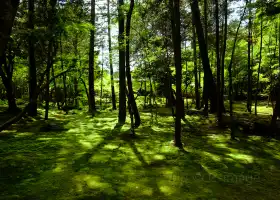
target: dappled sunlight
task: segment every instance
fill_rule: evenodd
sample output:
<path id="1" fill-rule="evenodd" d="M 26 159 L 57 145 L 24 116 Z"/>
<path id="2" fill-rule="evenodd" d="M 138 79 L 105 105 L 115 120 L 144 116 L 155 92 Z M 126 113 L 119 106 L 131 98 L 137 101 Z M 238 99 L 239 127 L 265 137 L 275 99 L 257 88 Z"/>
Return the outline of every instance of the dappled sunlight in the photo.
<path id="1" fill-rule="evenodd" d="M 189 124 L 197 128 L 196 132 L 190 132 L 191 128 L 184 130 L 182 139 L 185 146 L 185 151 L 179 150 L 173 146 L 174 118 L 158 115 L 158 122 L 151 123 L 151 113 L 141 113 L 143 123 L 136 131 L 136 137 L 132 139 L 129 134 L 130 126 L 128 118 L 124 126 L 120 127 L 115 126 L 117 122 L 117 112 L 99 114 L 93 118 L 88 118 L 81 112 L 75 115 L 63 115 L 63 126 L 66 130 L 58 132 L 53 131 L 47 132 L 32 131 L 28 129 L 4 140 L 0 140 L 1 157 L 0 162 L 0 170 L 7 175 L 1 174 L 1 180 L 6 180 L 4 186 L 0 181 L 1 191 L 5 190 L 4 195 L 14 192 L 12 185 L 17 184 L 20 189 L 16 193 L 20 196 L 30 198 L 47 196 L 51 199 L 72 199 L 76 199 L 108 197 L 108 199 L 179 199 L 207 199 L 211 198 L 230 199 L 227 194 L 235 192 L 237 187 L 242 194 L 254 191 L 251 185 L 255 188 L 260 188 L 267 184 L 271 185 L 280 177 L 279 162 L 280 147 L 277 141 L 266 142 L 259 138 L 254 136 L 238 141 L 230 141 L 228 132 L 219 132 L 214 128 L 203 129 L 204 134 L 198 134 L 200 128 L 216 122 L 210 117 L 202 122 L 203 116 L 187 116 L 188 123 L 182 123 L 186 129 Z M 60 124 L 60 119 L 55 118 L 53 123 Z M 275 191 L 271 187 L 268 192 Z M 22 177 L 19 181 L 17 177 Z M 259 180 L 264 180 L 263 184 Z M 254 176 L 258 175 L 259 179 Z"/>

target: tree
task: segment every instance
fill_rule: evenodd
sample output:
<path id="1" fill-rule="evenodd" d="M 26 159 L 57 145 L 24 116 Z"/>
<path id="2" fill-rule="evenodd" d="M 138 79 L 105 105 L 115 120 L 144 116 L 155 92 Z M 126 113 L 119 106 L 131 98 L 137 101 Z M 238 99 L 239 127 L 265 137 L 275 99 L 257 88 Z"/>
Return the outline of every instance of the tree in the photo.
<path id="1" fill-rule="evenodd" d="M 216 55 L 217 73 L 217 113 L 218 123 L 222 122 L 221 121 L 221 113 L 222 115 L 220 103 L 221 103 L 220 88 L 221 90 L 221 81 L 220 77 L 221 73 L 220 68 L 220 51 L 219 53 L 220 48 L 219 39 L 220 41 L 219 32 L 219 5 L 218 0 L 215 0 L 215 8 L 216 32 Z"/>
<path id="2" fill-rule="evenodd" d="M 107 12 L 108 28 L 108 39 L 109 45 L 108 43 L 109 53 L 109 59 L 110 71 L 111 87 L 112 104 L 112 109 L 115 110 L 116 110 L 116 100 L 115 91 L 114 82 L 114 78 L 113 73 L 114 75 L 113 68 L 112 54 L 111 39 L 111 23 L 110 6 L 110 0 L 107 0 Z"/>
<path id="3" fill-rule="evenodd" d="M 125 123 L 126 115 L 126 93 L 125 74 L 125 60 L 124 41 L 124 20 L 123 7 L 124 3 L 123 0 L 119 0 L 118 3 L 118 17 L 119 23 L 118 21 L 119 27 L 119 33 L 118 37 L 119 45 L 119 114 L 118 118 L 119 124 L 123 124 Z"/>
<path id="4" fill-rule="evenodd" d="M 246 1 L 243 12 L 240 19 L 235 35 L 234 40 L 231 56 L 230 61 L 228 66 L 229 78 L 229 92 L 230 110 L 230 118 L 231 122 L 233 122 L 233 90 L 232 71 L 232 67 L 234 56 L 237 40 L 240 27 L 245 14 L 246 9 L 248 1 L 249 0 L 246 0 Z M 231 139 L 234 139 L 235 137 L 234 132 L 234 128 L 232 123 L 231 129 Z"/>
<path id="5" fill-rule="evenodd" d="M 199 45 L 201 59 L 202 61 L 204 73 L 204 83 L 205 81 L 204 87 L 205 85 L 204 92 L 204 100 L 206 106 L 209 98 L 210 99 L 211 111 L 214 112 L 217 110 L 217 98 L 216 85 L 214 81 L 212 71 L 211 71 L 209 59 L 208 54 L 206 47 L 206 41 L 205 43 L 204 33 L 200 17 L 200 13 L 197 0 L 193 0 L 191 3 L 191 7 L 192 15 L 196 29 L 197 36 Z M 208 110 L 205 111 L 208 112 Z"/>
<path id="6" fill-rule="evenodd" d="M 34 34 L 34 0 L 28 0 L 28 27 L 30 31 L 28 40 L 28 44 L 29 50 L 28 49 L 29 57 L 29 100 L 30 104 L 28 112 L 30 116 L 36 116 L 37 114 L 37 98 L 36 94 L 37 88 L 37 72 L 35 56 L 34 39 L 35 39 Z"/>
<path id="7" fill-rule="evenodd" d="M 170 5 L 172 32 L 173 47 L 174 53 L 174 58 L 176 73 L 176 110 L 175 129 L 174 142 L 175 146 L 179 147 L 180 148 L 182 147 L 181 136 L 181 120 L 183 117 L 183 105 L 181 88 L 182 80 L 182 69 L 181 48 L 181 43 L 180 24 L 181 26 L 180 19 L 180 5 L 179 0 L 173 0 L 170 4 Z"/>
<path id="8" fill-rule="evenodd" d="M 131 20 L 134 7 L 134 0 L 131 0 L 130 2 L 130 6 L 129 10 L 127 14 L 126 27 L 126 57 L 126 74 L 128 90 L 127 97 L 128 95 L 128 106 L 130 111 L 131 119 L 131 126 L 133 134 L 134 134 L 134 127 L 136 127 L 136 128 L 140 126 L 140 115 L 137 106 L 134 96 L 134 92 L 133 91 L 131 75 L 130 68 L 130 37 L 129 39 L 130 35 Z M 133 123 L 133 119 L 132 115 L 133 115 L 135 119 L 135 123 Z"/>
<path id="9" fill-rule="evenodd" d="M 226 55 L 227 41 L 227 36 L 228 20 L 227 22 L 228 14 L 228 2 L 229 1 L 225 0 L 224 11 L 225 14 L 224 15 L 225 19 L 224 24 L 224 33 L 222 53 L 221 68 L 221 82 L 220 99 L 220 112 L 223 112 L 224 110 L 224 94 L 225 80 L 224 76 L 225 60 Z"/>
<path id="10" fill-rule="evenodd" d="M 196 38 L 195 27 L 193 23 L 193 25 L 193 53 L 194 69 L 195 85 L 195 91 L 196 105 L 196 109 L 200 109 L 200 99 L 199 88 L 198 77 L 197 62 L 196 45 Z"/>
<path id="11" fill-rule="evenodd" d="M 19 0 L 2 0 L 0 3 L 0 25 L 1 23 L 0 30 L 0 56 L 2 56 L 4 54 L 6 46 L 8 42 L 9 36 L 10 38 L 11 31 L 16 14 L 19 4 Z"/>
<path id="12" fill-rule="evenodd" d="M 89 112 L 92 114 L 94 114 L 96 110 L 95 104 L 95 100 L 94 81 L 94 57 L 95 33 L 95 0 L 91 0 L 91 23 L 93 27 L 93 30 L 90 31 L 90 40 L 89 59 L 89 73 L 88 77 L 89 91 Z"/>
<path id="13" fill-rule="evenodd" d="M 260 73 L 262 58 L 262 48 L 263 32 L 263 17 L 261 14 L 260 18 L 261 16 L 261 25 L 260 30 L 261 28 L 260 32 L 261 31 L 260 47 L 259 54 L 259 60 L 257 79 L 257 86 L 255 96 L 255 115 L 257 115 L 257 103 L 258 91 L 260 86 L 259 85 Z"/>
<path id="14" fill-rule="evenodd" d="M 46 77 L 47 75 L 46 82 L 46 105 L 45 120 L 48 120 L 49 102 L 50 100 L 49 83 L 50 85 L 50 71 L 52 67 L 53 69 L 53 58 L 55 57 L 54 42 L 54 37 L 53 35 L 55 23 L 55 17 L 56 13 L 55 8 L 57 0 L 51 0 L 50 2 L 50 6 L 51 6 L 50 10 L 48 13 L 48 18 L 49 26 L 48 24 L 49 40 L 48 49 L 47 62 Z"/>
<path id="15" fill-rule="evenodd" d="M 252 17 L 251 4 L 251 0 L 249 2 L 249 14 L 248 31 L 248 74 L 247 97 L 247 111 L 251 113 L 252 101 L 252 82 L 251 77 L 252 79 L 251 62 L 251 52 L 252 34 Z"/>
<path id="16" fill-rule="evenodd" d="M 6 94 L 8 101 L 8 111 L 14 112 L 12 111 L 18 111 L 18 106 L 17 108 L 16 102 L 13 84 L 12 78 L 13 76 L 14 67 L 14 63 L 15 53 L 12 53 L 12 40 L 10 40 L 10 44 L 8 44 L 7 53 L 5 51 L 2 57 L 0 59 L 0 74 L 1 78 L 6 90 Z M 7 61 L 8 59 L 8 63 Z"/>

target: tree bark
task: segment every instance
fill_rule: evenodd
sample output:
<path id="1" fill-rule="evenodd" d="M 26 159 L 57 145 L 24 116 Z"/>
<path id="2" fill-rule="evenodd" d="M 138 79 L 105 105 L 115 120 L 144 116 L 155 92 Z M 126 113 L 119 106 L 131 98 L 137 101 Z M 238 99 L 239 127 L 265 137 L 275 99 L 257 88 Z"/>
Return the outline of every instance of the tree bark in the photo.
<path id="1" fill-rule="evenodd" d="M 134 96 L 134 92 L 133 91 L 131 75 L 130 68 L 130 34 L 131 20 L 134 7 L 134 0 L 131 0 L 130 3 L 130 7 L 127 15 L 126 26 L 126 68 L 126 74 L 128 90 L 128 96 L 130 105 L 129 106 L 131 107 L 131 111 L 134 116 L 135 121 L 134 125 L 132 124 L 135 128 L 139 127 L 141 122 L 140 117 L 140 115 L 137 106 Z"/>
<path id="2" fill-rule="evenodd" d="M 19 0 L 1 0 L 0 3 L 0 25 L 1 23 L 0 30 L 0 55 L 2 56 L 4 52 L 10 36 L 13 24 L 17 11 L 19 3 Z"/>
<path id="3" fill-rule="evenodd" d="M 224 9 L 225 15 L 224 34 L 223 48 L 221 66 L 221 85 L 220 100 L 221 100 L 220 104 L 220 108 L 221 112 L 223 112 L 225 111 L 224 102 L 224 94 L 225 80 L 224 76 L 225 60 L 226 55 L 227 41 L 227 32 L 228 24 L 227 26 L 228 8 L 228 2 L 229 1 L 225 0 L 225 5 Z"/>
<path id="4" fill-rule="evenodd" d="M 252 74 L 251 69 L 251 47 L 252 37 L 251 32 L 252 26 L 251 8 L 249 8 L 249 15 L 248 32 L 248 75 L 247 98 L 247 111 L 251 113 L 252 101 L 252 84 L 251 77 Z M 251 4 L 251 0 L 249 2 L 249 4 Z"/>
<path id="5" fill-rule="evenodd" d="M 89 74 L 88 79 L 89 83 L 89 111 L 92 115 L 94 114 L 96 110 L 95 104 L 95 100 L 94 81 L 94 52 L 95 40 L 95 30 L 92 30 L 90 32 L 90 41 L 89 60 Z M 94 29 L 95 29 L 95 0 L 91 0 L 91 24 L 92 24 Z"/>
<path id="6" fill-rule="evenodd" d="M 66 107 L 67 105 L 67 94 L 66 79 L 66 74 L 67 73 L 63 74 L 63 85 L 64 97 L 64 101 L 63 105 L 64 103 Z M 62 41 L 62 37 L 60 32 L 60 55 L 61 67 L 62 71 L 64 70 L 63 57 L 62 58 L 63 52 Z"/>
<path id="7" fill-rule="evenodd" d="M 122 0 L 118 0 L 118 10 L 119 30 L 118 40 L 119 44 L 119 108 L 118 123 L 120 124 L 124 124 L 126 119 L 126 93 L 125 68 L 125 58 L 124 39 L 124 18 L 123 9 L 124 1 Z"/>
<path id="8" fill-rule="evenodd" d="M 28 43 L 29 63 L 29 100 L 30 104 L 28 114 L 31 116 L 36 116 L 37 114 L 37 98 L 35 94 L 37 89 L 37 82 L 36 73 L 37 73 L 35 56 L 34 41 L 33 33 L 34 29 L 34 0 L 29 0 L 28 3 L 28 29 L 30 29 L 31 33 L 29 33 Z"/>
<path id="9" fill-rule="evenodd" d="M 48 32 L 50 36 L 48 47 L 48 53 L 47 64 L 46 83 L 46 99 L 45 116 L 45 120 L 48 120 L 49 107 L 50 95 L 49 87 L 50 83 L 50 71 L 53 65 L 54 49 L 54 44 L 53 29 L 55 21 L 55 17 L 56 13 L 55 12 L 55 8 L 57 0 L 51 0 L 50 2 L 51 8 L 49 12 L 48 13 L 48 19 L 49 23 L 48 28 Z"/>
<path id="10" fill-rule="evenodd" d="M 255 96 L 255 115 L 257 115 L 257 99 L 259 87 L 259 83 L 260 71 L 261 67 L 262 55 L 262 48 L 263 32 L 263 18 L 261 14 L 261 27 L 259 28 L 261 28 L 260 32 L 261 30 L 261 34 L 260 38 L 261 36 L 260 45 L 260 50 L 259 54 L 260 54 L 259 60 L 260 58 L 258 68 L 257 82 L 257 86 Z"/>
<path id="11" fill-rule="evenodd" d="M 204 73 L 204 80 L 205 84 L 204 93 L 204 101 L 207 105 L 208 99 L 210 99 L 211 111 L 212 112 L 216 112 L 217 110 L 217 98 L 216 85 L 214 81 L 212 72 L 210 66 L 208 54 L 205 41 L 204 34 L 201 21 L 200 18 L 200 13 L 197 0 L 193 0 L 191 3 L 192 16 L 194 21 L 195 26 L 198 39 L 199 46 L 201 59 L 202 61 Z"/>
<path id="12" fill-rule="evenodd" d="M 196 109 L 200 109 L 200 99 L 199 88 L 198 77 L 197 62 L 196 45 L 196 38 L 195 27 L 193 23 L 193 53 L 194 69 L 195 85 L 195 91 L 196 105 Z"/>
<path id="13" fill-rule="evenodd" d="M 112 105 L 112 109 L 115 110 L 116 110 L 116 100 L 115 91 L 114 82 L 114 78 L 113 73 L 114 75 L 113 68 L 112 54 L 111 41 L 111 24 L 110 5 L 110 0 L 107 0 L 107 10 L 108 26 L 108 31 L 109 51 L 109 60 L 110 70 L 111 86 Z"/>
<path id="14" fill-rule="evenodd" d="M 5 67 L 6 71 L 6 76 L 2 68 L 2 65 L 7 65 L 6 62 L 6 57 L 5 53 L 4 53 L 0 61 L 0 75 L 4 86 L 6 90 L 6 94 L 8 102 L 8 110 L 11 111 L 17 111 L 18 109 L 17 104 L 16 106 L 16 101 L 13 87 L 12 76 L 12 70 L 10 70 L 6 69 L 11 67 Z M 10 61 L 8 62 L 13 62 L 11 61 Z M 11 65 L 11 63 L 8 64 Z"/>
<path id="15" fill-rule="evenodd" d="M 231 56 L 230 62 L 228 67 L 229 77 L 229 92 L 230 110 L 230 116 L 232 123 L 233 121 L 233 98 L 232 93 L 233 93 L 232 76 L 232 67 L 233 61 L 235 50 L 236 45 L 237 41 L 238 33 L 243 19 L 245 14 L 248 1 L 249 0 L 246 0 L 246 4 L 245 4 L 243 12 L 238 25 L 234 40 Z M 231 130 L 231 139 L 233 139 L 235 138 L 234 133 L 234 128 L 232 125 Z"/>
<path id="16" fill-rule="evenodd" d="M 219 125 L 221 122 L 221 117 L 222 115 L 220 103 L 221 103 L 221 94 L 220 96 L 221 83 L 220 74 L 221 76 L 220 61 L 220 48 L 219 25 L 219 5 L 218 0 L 215 0 L 215 12 L 216 30 L 216 56 L 217 74 L 217 109 L 217 115 Z"/>
<path id="17" fill-rule="evenodd" d="M 180 5 L 179 0 L 173 0 L 170 4 L 171 19 L 172 29 L 172 39 L 173 43 L 174 57 L 176 73 L 176 110 L 175 129 L 174 142 L 175 146 L 179 147 L 180 148 L 182 147 L 181 136 L 181 120 L 183 117 L 183 111 L 182 94 L 181 90 L 182 78 L 182 70 L 181 49 L 181 44 L 180 23 Z"/>

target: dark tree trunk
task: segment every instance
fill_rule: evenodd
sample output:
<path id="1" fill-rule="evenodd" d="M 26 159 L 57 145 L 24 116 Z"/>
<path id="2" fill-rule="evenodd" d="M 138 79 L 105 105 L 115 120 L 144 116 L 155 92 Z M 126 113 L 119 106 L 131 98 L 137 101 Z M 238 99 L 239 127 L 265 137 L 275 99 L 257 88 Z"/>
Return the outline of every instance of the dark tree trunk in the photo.
<path id="1" fill-rule="evenodd" d="M 221 73 L 220 64 L 220 53 L 219 51 L 220 49 L 219 25 L 219 5 L 218 0 L 215 0 L 215 13 L 216 37 L 216 56 L 217 74 L 217 109 L 217 116 L 219 125 L 221 123 L 221 119 L 222 115 L 220 103 L 221 103 L 220 88 L 221 90 L 221 81 L 220 77 Z"/>
<path id="2" fill-rule="evenodd" d="M 31 32 L 28 39 L 29 49 L 28 48 L 29 54 L 29 98 L 30 106 L 27 108 L 29 108 L 28 113 L 31 116 L 36 116 L 37 114 L 37 99 L 36 94 L 35 94 L 37 89 L 36 66 L 35 56 L 34 41 L 33 32 L 32 32 Z M 28 3 L 28 28 L 32 31 L 34 30 L 34 0 L 29 0 Z"/>
<path id="3" fill-rule="evenodd" d="M 110 0 L 107 0 L 107 10 L 108 26 L 108 31 L 109 51 L 109 60 L 110 70 L 111 86 L 112 103 L 112 109 L 115 110 L 116 110 L 116 100 L 115 91 L 114 82 L 114 78 L 113 73 L 114 75 L 113 68 L 112 54 L 111 41 L 111 24 L 110 19 L 111 21 L 110 10 Z"/>
<path id="4" fill-rule="evenodd" d="M 140 115 L 137 106 L 134 96 L 134 92 L 133 91 L 131 75 L 130 70 L 130 44 L 129 46 L 130 40 L 130 34 L 131 20 L 134 7 L 134 0 L 131 0 L 130 3 L 130 8 L 127 15 L 126 28 L 126 70 L 126 74 L 128 90 L 128 97 L 130 105 L 131 113 L 132 114 L 134 115 L 135 122 L 134 126 L 132 122 L 132 128 L 136 128 L 140 126 L 141 121 L 140 120 Z"/>
<path id="5" fill-rule="evenodd" d="M 218 111 L 217 110 L 217 98 L 216 85 L 214 81 L 212 72 L 210 66 L 209 60 L 208 53 L 206 46 L 202 24 L 200 18 L 200 13 L 197 0 L 195 0 L 191 2 L 191 7 L 193 19 L 196 29 L 200 51 L 200 54 L 203 66 L 204 72 L 204 80 L 205 84 L 204 93 L 204 101 L 207 106 L 208 99 L 210 99 L 211 111 L 212 112 Z"/>
<path id="6" fill-rule="evenodd" d="M 0 75 L 4 86 L 6 90 L 6 94 L 8 102 L 8 110 L 11 111 L 17 111 L 18 109 L 17 104 L 16 106 L 16 101 L 14 92 L 12 78 L 13 70 L 11 69 L 12 67 L 12 60 L 9 60 L 9 67 L 6 62 L 6 57 L 5 52 L 0 61 Z M 3 68 L 5 69 L 6 73 L 6 74 L 4 73 Z M 4 65 L 3 67 L 2 69 L 2 65 Z"/>
<path id="7" fill-rule="evenodd" d="M 176 110 L 175 129 L 174 142 L 175 146 L 180 147 L 182 147 L 181 136 L 181 120 L 183 116 L 183 112 L 182 94 L 181 90 L 182 78 L 181 48 L 181 44 L 180 23 L 180 7 L 179 0 L 172 0 L 174 1 L 170 3 L 171 20 L 172 28 L 172 37 L 174 53 L 174 57 L 176 73 Z"/>
<path id="8" fill-rule="evenodd" d="M 125 68 L 125 56 L 124 37 L 124 19 L 123 8 L 124 2 L 123 0 L 119 0 L 118 3 L 119 32 L 118 38 L 119 46 L 119 111 L 118 120 L 119 124 L 124 124 L 126 119 L 126 93 Z"/>
<path id="9" fill-rule="evenodd" d="M 1 23 L 0 30 L 0 54 L 1 56 L 4 54 L 6 46 L 8 42 L 9 36 L 10 38 L 11 31 L 16 14 L 18 8 L 19 2 L 19 0 L 1 0 L 0 3 L 0 25 Z"/>
<path id="10" fill-rule="evenodd" d="M 251 33 L 252 29 L 251 8 L 249 8 L 249 16 L 248 33 L 248 74 L 247 97 L 247 111 L 251 113 L 252 101 L 252 84 L 251 77 L 252 79 L 251 64 L 251 47 L 252 37 Z M 249 2 L 249 4 L 251 4 L 251 0 Z"/>
<path id="11" fill-rule="evenodd" d="M 66 107 L 67 105 L 67 94 L 66 79 L 66 74 L 67 73 L 63 74 L 63 83 L 64 99 L 64 103 L 63 103 Z M 62 42 L 61 33 L 60 35 L 60 53 L 61 57 L 60 55 L 61 67 L 62 71 L 64 70 L 63 57 L 62 59 L 63 51 Z"/>
<path id="12" fill-rule="evenodd" d="M 224 102 L 224 94 L 225 80 L 224 76 L 225 60 L 226 55 L 227 41 L 227 26 L 228 8 L 228 2 L 229 1 L 225 0 L 224 10 L 225 14 L 224 35 L 223 44 L 223 48 L 221 66 L 221 85 L 220 100 L 221 98 L 220 104 L 220 108 L 221 112 L 223 112 L 225 111 Z"/>
<path id="13" fill-rule="evenodd" d="M 196 45 L 196 38 L 195 27 L 193 23 L 193 53 L 194 69 L 195 85 L 195 91 L 196 105 L 196 109 L 200 109 L 200 99 L 199 88 L 198 77 L 197 62 Z"/>
<path id="14" fill-rule="evenodd" d="M 92 30 L 90 32 L 90 41 L 89 60 L 89 74 L 88 79 L 89 83 L 89 111 L 92 115 L 94 114 L 96 110 L 95 104 L 95 100 L 94 81 L 94 48 L 95 44 L 94 39 L 95 41 L 95 32 L 96 31 Z M 94 27 L 95 25 L 95 0 L 91 0 L 91 23 Z"/>
<path id="15" fill-rule="evenodd" d="M 51 0 L 50 2 L 51 8 L 49 12 L 48 13 L 48 18 L 49 22 L 48 29 L 48 33 L 50 34 L 50 38 L 48 46 L 48 56 L 47 61 L 46 80 L 46 93 L 45 95 L 46 99 L 45 116 L 45 120 L 48 120 L 49 107 L 50 95 L 49 87 L 50 83 L 50 71 L 53 65 L 54 49 L 54 39 L 52 35 L 53 31 L 54 23 L 55 23 L 54 18 L 56 13 L 55 12 L 55 8 L 57 0 Z M 55 80 L 55 77 L 53 77 L 53 80 Z M 37 96 L 36 94 L 36 98 L 37 100 Z"/>
<path id="16" fill-rule="evenodd" d="M 235 35 L 234 42 L 232 50 L 230 62 L 228 67 L 229 77 L 229 92 L 230 110 L 230 116 L 232 123 L 233 121 L 233 92 L 232 75 L 232 67 L 234 55 L 236 45 L 237 41 L 238 34 L 243 18 L 245 14 L 246 9 L 248 1 L 246 0 L 246 5 L 244 7 L 243 13 L 240 19 L 239 24 L 237 28 L 236 34 Z M 231 139 L 233 139 L 235 138 L 234 133 L 234 128 L 232 125 L 231 130 Z"/>
<path id="17" fill-rule="evenodd" d="M 260 48 L 259 57 L 260 55 L 259 60 L 258 70 L 257 81 L 257 86 L 255 96 L 255 115 L 257 115 L 257 102 L 258 90 L 260 89 L 259 84 L 260 71 L 261 67 L 262 55 L 262 48 L 263 32 L 263 18 L 261 15 L 261 31 L 260 29 L 261 33 Z"/>

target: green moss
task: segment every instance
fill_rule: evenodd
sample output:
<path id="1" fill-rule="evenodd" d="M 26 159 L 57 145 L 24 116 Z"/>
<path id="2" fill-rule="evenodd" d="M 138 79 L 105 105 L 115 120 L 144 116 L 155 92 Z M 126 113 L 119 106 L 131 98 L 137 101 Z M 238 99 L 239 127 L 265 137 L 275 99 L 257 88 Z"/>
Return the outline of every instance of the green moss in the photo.
<path id="1" fill-rule="evenodd" d="M 188 121 L 183 123 L 182 139 L 185 146 L 185 151 L 179 150 L 173 146 L 174 120 L 170 115 L 170 110 L 164 108 L 158 110 L 157 120 L 155 113 L 141 112 L 142 124 L 136 131 L 137 137 L 132 139 L 129 135 L 129 118 L 123 127 L 115 127 L 117 120 L 117 112 L 102 112 L 93 118 L 89 117 L 84 112 L 78 112 L 74 115 L 65 115 L 58 112 L 51 112 L 51 121 L 62 126 L 66 130 L 45 132 L 38 131 L 43 122 L 39 120 L 32 121 L 27 124 L 19 124 L 14 126 L 7 133 L 12 136 L 0 138 L 0 199 L 115 199 L 195 199 L 255 199 L 280 199 L 280 187 L 277 183 L 280 178 L 279 158 L 280 146 L 278 141 L 265 142 L 259 137 L 251 137 L 238 141 L 230 141 L 228 131 L 222 131 L 215 128 L 215 118 L 211 114 L 208 119 L 201 116 L 187 116 Z M 189 127 L 189 123 L 195 130 Z"/>

